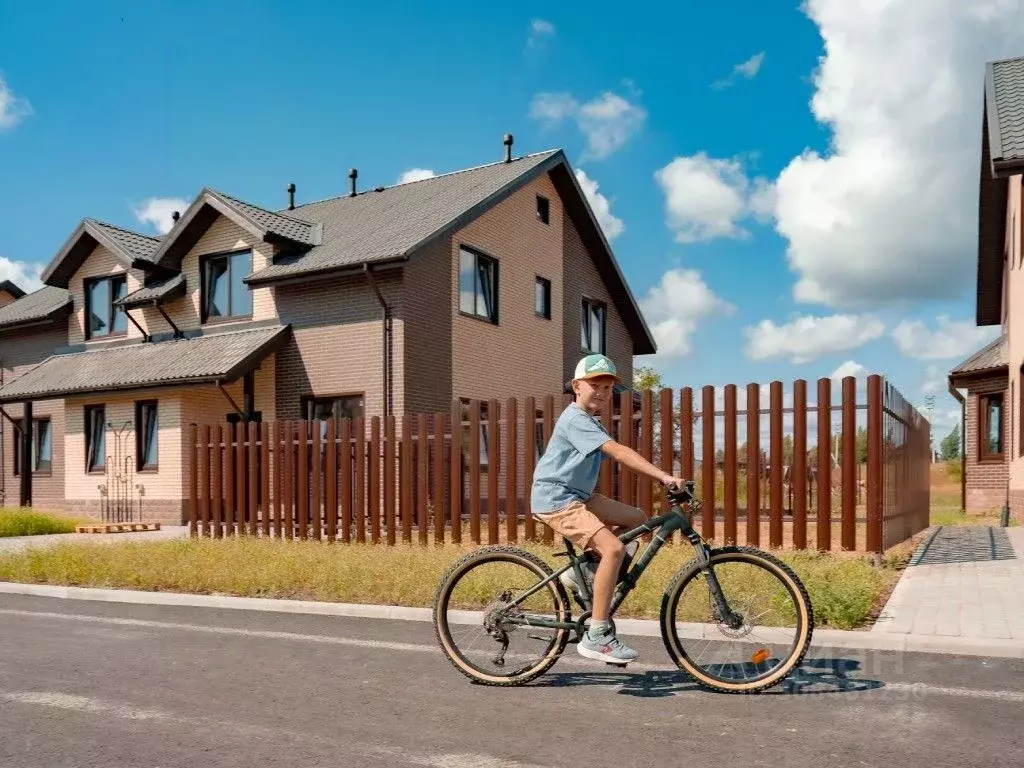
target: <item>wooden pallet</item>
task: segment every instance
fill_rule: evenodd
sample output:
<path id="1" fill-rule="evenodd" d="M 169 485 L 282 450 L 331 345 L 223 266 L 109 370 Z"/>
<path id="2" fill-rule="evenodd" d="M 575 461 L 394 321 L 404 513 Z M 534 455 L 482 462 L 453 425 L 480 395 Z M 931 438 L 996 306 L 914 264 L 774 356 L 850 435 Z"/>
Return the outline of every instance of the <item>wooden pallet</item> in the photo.
<path id="1" fill-rule="evenodd" d="M 76 527 L 76 533 L 116 533 L 127 532 L 150 531 L 160 530 L 160 523 L 107 523 L 109 524 L 89 525 L 81 525 Z"/>

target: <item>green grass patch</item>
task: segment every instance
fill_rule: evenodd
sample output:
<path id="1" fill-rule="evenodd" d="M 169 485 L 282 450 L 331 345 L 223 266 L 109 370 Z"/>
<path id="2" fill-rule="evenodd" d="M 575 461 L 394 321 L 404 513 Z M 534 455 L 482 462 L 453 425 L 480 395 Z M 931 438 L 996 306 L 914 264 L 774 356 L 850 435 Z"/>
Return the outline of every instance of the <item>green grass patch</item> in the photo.
<path id="1" fill-rule="evenodd" d="M 0 509 L 0 537 L 8 537 L 68 533 L 74 532 L 77 523 L 75 519 L 53 515 L 25 509 Z"/>
<path id="2" fill-rule="evenodd" d="M 105 544 L 62 542 L 49 547 L 0 555 L 0 580 L 21 582 L 111 588 L 429 607 L 442 574 L 469 547 L 404 545 L 388 546 L 252 539 L 183 539 L 166 541 Z M 845 630 L 863 625 L 890 592 L 900 574 L 894 562 L 875 568 L 867 558 L 849 555 L 783 552 L 778 555 L 795 569 L 809 591 L 819 624 Z M 693 555 L 688 545 L 662 549 L 618 614 L 623 617 L 656 618 L 659 614 L 663 589 L 678 567 Z M 523 546 L 554 566 L 564 563 L 550 546 L 531 544 Z M 499 585 L 496 580 L 465 599 L 461 607 L 474 608 L 484 594 L 493 595 Z"/>

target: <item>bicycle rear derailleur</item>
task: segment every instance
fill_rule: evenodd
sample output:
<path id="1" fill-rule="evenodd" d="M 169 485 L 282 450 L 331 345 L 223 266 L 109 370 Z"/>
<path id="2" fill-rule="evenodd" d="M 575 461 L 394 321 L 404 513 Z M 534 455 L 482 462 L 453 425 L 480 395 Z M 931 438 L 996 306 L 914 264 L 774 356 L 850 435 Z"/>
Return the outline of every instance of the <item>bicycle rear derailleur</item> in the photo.
<path id="1" fill-rule="evenodd" d="M 507 607 L 512 597 L 511 590 L 505 590 L 498 599 L 488 605 L 484 612 L 484 625 L 488 634 L 501 644 L 501 649 L 491 662 L 496 666 L 503 667 L 505 662 L 504 657 L 509 644 L 509 632 L 515 630 L 518 626 L 513 622 L 508 621 L 508 617 L 522 615 L 523 611 L 518 606 Z"/>

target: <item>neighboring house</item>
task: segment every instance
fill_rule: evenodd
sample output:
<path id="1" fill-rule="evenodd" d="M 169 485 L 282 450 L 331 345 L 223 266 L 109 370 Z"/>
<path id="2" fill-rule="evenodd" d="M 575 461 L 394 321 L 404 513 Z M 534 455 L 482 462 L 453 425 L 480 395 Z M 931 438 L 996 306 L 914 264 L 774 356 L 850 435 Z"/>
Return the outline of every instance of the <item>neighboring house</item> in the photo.
<path id="1" fill-rule="evenodd" d="M 977 326 L 1000 326 L 1000 336 L 952 370 L 949 375 L 950 391 L 962 402 L 964 411 L 963 478 L 963 507 L 970 513 L 993 512 L 1008 504 L 1012 515 L 1024 522 L 1024 298 L 1024 252 L 1022 248 L 1022 175 L 1024 171 L 1024 57 L 987 63 L 984 84 L 979 201 L 976 318 Z"/>
<path id="2" fill-rule="evenodd" d="M 119 495 L 141 493 L 145 518 L 179 522 L 185 511 L 188 425 L 254 420 L 267 421 L 448 411 L 453 400 L 558 395 L 581 353 L 600 350 L 613 357 L 627 383 L 632 378 L 632 357 L 656 351 L 652 336 L 562 150 L 512 158 L 509 136 L 504 161 L 396 186 L 357 190 L 353 171 L 348 195 L 297 205 L 290 185 L 288 207 L 271 210 L 205 188 L 165 235 L 156 239 L 87 219 L 79 225 L 42 274 L 43 288 L 0 308 L 0 354 L 5 362 L 0 407 L 19 424 L 31 408 L 33 431 L 4 441 L 4 485 L 8 505 L 28 491 L 34 504 L 94 513 Z M 22 445 L 34 446 L 31 488 L 9 463 L 25 451 Z"/>

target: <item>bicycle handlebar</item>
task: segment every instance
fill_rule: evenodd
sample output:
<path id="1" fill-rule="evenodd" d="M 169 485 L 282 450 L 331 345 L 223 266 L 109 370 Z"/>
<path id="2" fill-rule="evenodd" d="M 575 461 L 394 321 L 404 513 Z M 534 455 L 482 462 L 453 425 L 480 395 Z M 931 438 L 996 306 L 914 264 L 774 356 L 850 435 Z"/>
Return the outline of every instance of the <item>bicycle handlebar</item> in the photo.
<path id="1" fill-rule="evenodd" d="M 694 500 L 695 480 L 685 480 L 682 488 L 676 483 L 671 483 L 666 486 L 666 490 L 669 496 L 675 501 L 685 503 L 690 503 Z"/>

